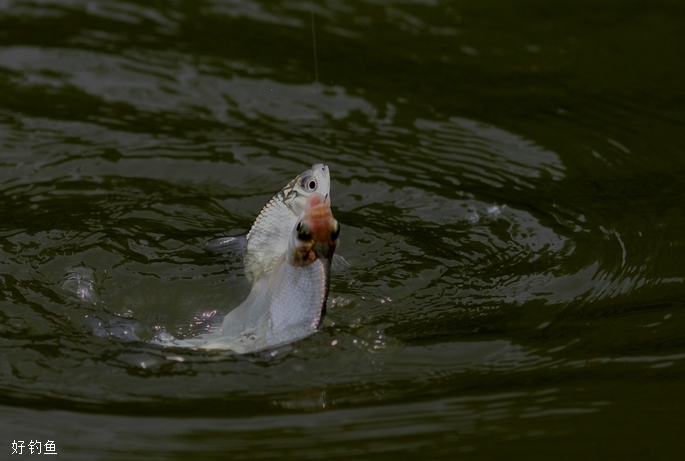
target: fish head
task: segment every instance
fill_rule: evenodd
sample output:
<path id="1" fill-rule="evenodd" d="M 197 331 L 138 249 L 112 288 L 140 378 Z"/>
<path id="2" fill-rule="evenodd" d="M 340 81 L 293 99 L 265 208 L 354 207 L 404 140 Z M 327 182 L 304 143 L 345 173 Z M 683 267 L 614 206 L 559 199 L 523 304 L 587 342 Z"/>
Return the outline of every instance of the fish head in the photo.
<path id="1" fill-rule="evenodd" d="M 330 190 L 330 177 L 329 168 L 322 164 L 316 164 L 298 175 L 273 196 L 260 212 L 247 235 L 243 259 L 247 278 L 252 282 L 272 272 L 281 257 L 287 250 L 293 229 L 306 206 L 307 200 L 312 194 L 319 194 L 325 197 L 329 196 Z"/>
<path id="2" fill-rule="evenodd" d="M 337 245 L 340 229 L 339 224 L 332 214 L 329 197 L 315 192 L 308 197 L 305 203 L 304 209 L 297 222 L 291 235 L 287 255 L 288 262 L 294 265 L 307 265 L 318 259 L 326 260 L 330 264 Z"/>
<path id="3" fill-rule="evenodd" d="M 295 178 L 284 188 L 285 196 L 285 201 L 291 208 L 295 216 L 301 215 L 305 208 L 308 198 L 313 194 L 317 193 L 325 197 L 329 196 L 330 190 L 330 177 L 329 168 L 323 164 L 314 164 L 311 168 L 304 171 Z"/>

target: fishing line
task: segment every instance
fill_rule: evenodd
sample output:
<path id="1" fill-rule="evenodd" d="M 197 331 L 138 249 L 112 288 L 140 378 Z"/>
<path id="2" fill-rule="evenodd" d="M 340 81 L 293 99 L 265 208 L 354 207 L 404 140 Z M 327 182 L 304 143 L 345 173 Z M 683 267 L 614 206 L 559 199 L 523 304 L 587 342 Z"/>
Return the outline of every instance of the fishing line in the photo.
<path id="1" fill-rule="evenodd" d="M 313 48 L 314 67 L 315 81 L 315 86 L 316 102 L 317 110 L 321 107 L 320 102 L 320 86 L 318 70 L 318 64 L 316 43 L 316 39 L 314 17 L 314 7 L 313 0 L 310 0 L 310 6 L 311 28 Z M 322 137 L 321 128 L 317 128 L 317 137 L 319 141 L 320 146 L 324 145 L 323 144 Z"/>

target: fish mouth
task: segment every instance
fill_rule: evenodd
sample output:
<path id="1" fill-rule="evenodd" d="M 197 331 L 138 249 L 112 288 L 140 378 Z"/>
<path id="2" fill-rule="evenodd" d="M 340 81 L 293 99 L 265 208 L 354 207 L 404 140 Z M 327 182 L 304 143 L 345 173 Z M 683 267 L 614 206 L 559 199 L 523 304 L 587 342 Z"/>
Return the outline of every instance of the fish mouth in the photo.
<path id="1" fill-rule="evenodd" d="M 310 217 L 315 218 L 321 217 L 326 214 L 331 214 L 330 205 L 329 194 L 323 195 L 319 193 L 312 193 L 307 199 L 305 206 L 305 214 Z"/>
<path id="2" fill-rule="evenodd" d="M 336 223 L 331 211 L 329 198 L 328 194 L 324 195 L 317 193 L 313 193 L 307 200 L 304 213 L 310 232 L 316 242 L 324 242 L 329 240 L 331 235 L 335 229 Z"/>

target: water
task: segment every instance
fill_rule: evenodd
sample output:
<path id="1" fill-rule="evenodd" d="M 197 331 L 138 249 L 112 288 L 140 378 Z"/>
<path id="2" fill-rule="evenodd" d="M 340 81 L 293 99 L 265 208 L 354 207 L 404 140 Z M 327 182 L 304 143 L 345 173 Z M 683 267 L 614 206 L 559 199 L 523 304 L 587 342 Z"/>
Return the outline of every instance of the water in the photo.
<path id="1" fill-rule="evenodd" d="M 684 162 L 685 78 L 682 4 L 678 2 L 566 2 L 322 1 L 4 1 L 0 7 L 0 452 L 10 455 L 14 440 L 53 440 L 62 459 L 386 458 L 543 459 L 678 459 L 682 450 L 685 372 Z M 318 334 L 278 351 L 247 356 L 159 348 L 146 342 L 161 330 L 180 337 L 196 335 L 240 302 L 249 290 L 239 262 L 207 256 L 202 247 L 212 237 L 245 231 L 268 198 L 304 168 L 321 160 L 331 167 L 333 210 L 342 227 L 339 251 L 352 266 L 332 276 L 328 316 Z M 310 13 L 315 14 L 320 87 L 314 83 Z"/>

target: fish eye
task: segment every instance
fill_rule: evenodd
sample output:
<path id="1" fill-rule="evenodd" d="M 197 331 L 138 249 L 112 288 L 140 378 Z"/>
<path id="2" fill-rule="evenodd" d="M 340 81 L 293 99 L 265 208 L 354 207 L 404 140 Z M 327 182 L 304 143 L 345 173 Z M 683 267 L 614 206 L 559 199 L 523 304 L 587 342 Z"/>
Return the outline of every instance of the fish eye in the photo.
<path id="1" fill-rule="evenodd" d="M 315 178 L 307 177 L 309 178 L 304 178 L 301 183 L 302 187 L 309 191 L 315 191 L 318 185 L 317 182 Z"/>
<path id="2" fill-rule="evenodd" d="M 303 225 L 303 223 L 299 222 L 296 228 L 297 234 L 297 238 L 300 240 L 304 241 L 311 240 L 312 236 L 307 225 Z"/>
<path id="3" fill-rule="evenodd" d="M 339 236 L 340 231 L 340 227 L 339 224 L 337 220 L 335 220 L 335 222 L 333 230 L 331 234 L 331 240 L 337 240 Z"/>

